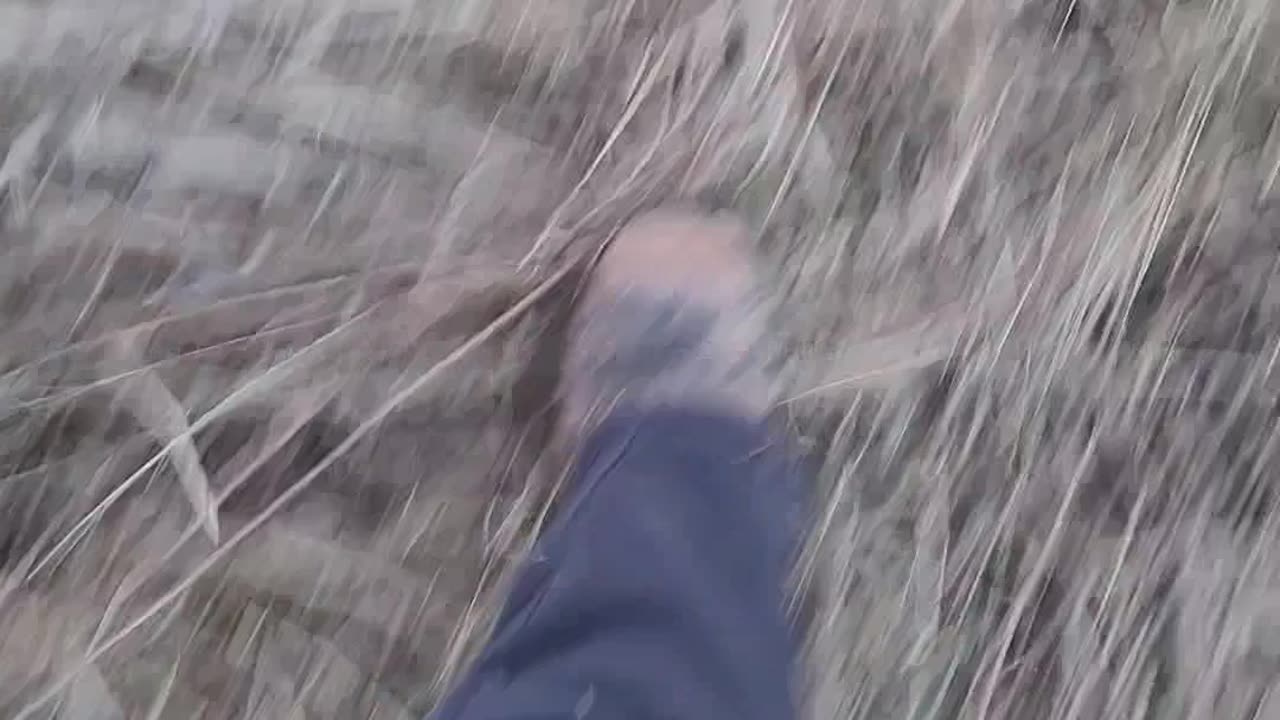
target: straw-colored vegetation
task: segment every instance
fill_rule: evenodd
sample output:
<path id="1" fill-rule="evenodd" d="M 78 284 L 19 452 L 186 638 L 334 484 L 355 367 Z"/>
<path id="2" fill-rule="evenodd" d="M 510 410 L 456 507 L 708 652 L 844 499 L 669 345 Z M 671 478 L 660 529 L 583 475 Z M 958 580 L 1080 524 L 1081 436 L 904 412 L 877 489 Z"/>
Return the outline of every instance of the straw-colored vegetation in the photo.
<path id="1" fill-rule="evenodd" d="M 481 641 L 505 581 L 554 505 L 564 464 L 548 452 L 561 328 L 586 264 L 617 225 L 644 208 L 683 198 L 738 210 L 757 230 L 787 387 L 776 414 L 817 470 L 812 540 L 798 568 L 797 620 L 806 626 L 805 705 L 812 718 L 1280 718 L 1280 495 L 1277 490 L 1280 216 L 1280 27 L 1265 0 L 2 0 L 0 25 L 0 716 L 20 718 L 420 718 Z"/>

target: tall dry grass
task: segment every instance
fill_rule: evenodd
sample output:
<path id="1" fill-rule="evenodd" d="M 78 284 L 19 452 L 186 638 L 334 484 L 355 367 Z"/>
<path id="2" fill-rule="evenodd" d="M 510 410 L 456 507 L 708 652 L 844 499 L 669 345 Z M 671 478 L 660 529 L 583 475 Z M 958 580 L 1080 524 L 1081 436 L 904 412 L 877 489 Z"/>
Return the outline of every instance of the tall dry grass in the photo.
<path id="1" fill-rule="evenodd" d="M 1274 490 L 1280 303 L 1272 282 L 1276 260 L 1280 30 L 1266 0 L 1008 0 L 646 0 L 624 1 L 194 0 L 6 0 L 0 7 L 0 180 L 4 209 L 0 266 L 0 713 L 6 717 L 421 717 L 482 640 L 506 579 L 551 511 L 565 468 L 544 450 L 555 410 L 559 334 L 586 264 L 609 233 L 637 211 L 678 198 L 736 209 L 758 228 L 787 390 L 776 413 L 817 470 L 812 538 L 798 566 L 795 614 L 806 630 L 805 711 L 818 718 L 1260 718 L 1280 715 L 1280 579 Z"/>

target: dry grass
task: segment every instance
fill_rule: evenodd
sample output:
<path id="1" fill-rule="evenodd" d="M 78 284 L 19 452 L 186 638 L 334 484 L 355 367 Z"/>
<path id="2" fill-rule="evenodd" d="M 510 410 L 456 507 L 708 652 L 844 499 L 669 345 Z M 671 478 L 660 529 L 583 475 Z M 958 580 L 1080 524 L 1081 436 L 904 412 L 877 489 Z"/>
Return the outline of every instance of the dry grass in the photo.
<path id="1" fill-rule="evenodd" d="M 0 715 L 7 717 L 420 717 L 481 640 L 506 577 L 544 520 L 564 470 L 545 450 L 554 407 L 558 334 L 584 260 L 635 211 L 681 197 L 734 208 L 754 222 L 779 324 L 787 391 L 777 413 L 820 469 L 812 539 L 798 571 L 797 615 L 809 632 L 805 703 L 813 718 L 1264 718 L 1280 714 L 1280 543 L 1277 445 L 1280 225 L 1280 28 L 1266 0 L 906 0 L 468 0 L 457 2 L 390 0 L 5 0 L 0 6 L 0 237 Z"/>

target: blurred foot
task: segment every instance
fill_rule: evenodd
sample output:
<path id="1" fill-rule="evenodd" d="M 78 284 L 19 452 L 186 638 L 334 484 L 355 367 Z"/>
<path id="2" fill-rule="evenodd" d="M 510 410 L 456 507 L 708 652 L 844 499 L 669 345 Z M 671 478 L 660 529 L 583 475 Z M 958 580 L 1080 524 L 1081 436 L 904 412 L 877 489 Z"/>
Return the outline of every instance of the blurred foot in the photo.
<path id="1" fill-rule="evenodd" d="M 677 407 L 757 419 L 770 410 L 773 383 L 763 342 L 765 329 L 749 254 L 747 229 L 733 217 L 670 209 L 647 213 L 626 226 L 603 255 L 576 309 L 568 339 L 562 385 L 564 402 L 563 431 L 568 438 L 578 436 L 610 411 Z"/>

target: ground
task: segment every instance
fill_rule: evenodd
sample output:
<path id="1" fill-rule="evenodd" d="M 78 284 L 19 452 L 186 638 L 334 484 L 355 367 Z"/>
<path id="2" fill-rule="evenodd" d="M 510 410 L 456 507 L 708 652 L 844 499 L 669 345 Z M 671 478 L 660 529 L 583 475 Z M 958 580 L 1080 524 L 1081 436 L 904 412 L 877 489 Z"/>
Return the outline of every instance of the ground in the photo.
<path id="1" fill-rule="evenodd" d="M 641 210 L 677 200 L 737 211 L 755 230 L 781 375 L 775 421 L 816 472 L 811 539 L 796 569 L 794 615 L 808 637 L 801 683 L 808 718 L 1245 718 L 1280 717 L 1280 496 L 1277 492 L 1280 212 L 1275 184 L 1280 168 L 1280 27 L 1267 0 L 123 0 L 2 0 L 0 33 L 0 716 L 22 718 L 420 718 L 482 640 L 509 574 L 556 505 L 566 461 L 552 446 L 561 327 L 592 257 L 618 225 Z"/>

